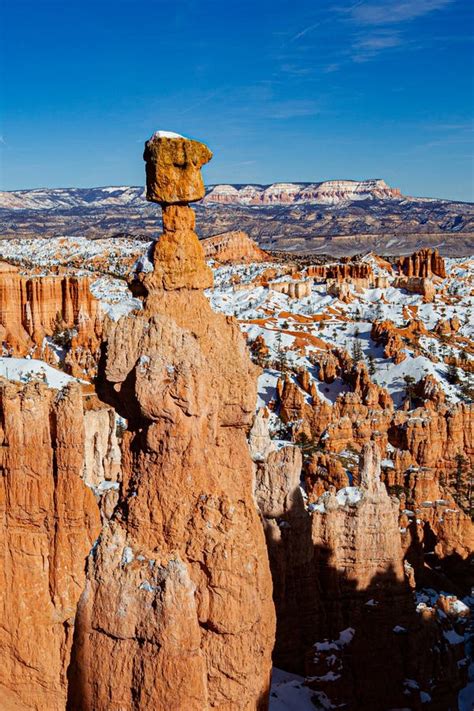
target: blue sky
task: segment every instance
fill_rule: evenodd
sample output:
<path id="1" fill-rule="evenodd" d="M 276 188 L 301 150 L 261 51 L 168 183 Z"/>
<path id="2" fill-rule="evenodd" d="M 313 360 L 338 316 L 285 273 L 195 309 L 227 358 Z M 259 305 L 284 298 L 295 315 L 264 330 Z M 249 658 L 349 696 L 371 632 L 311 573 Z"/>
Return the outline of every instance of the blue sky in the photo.
<path id="1" fill-rule="evenodd" d="M 142 142 L 156 129 L 171 130 L 204 140 L 214 152 L 214 159 L 205 170 L 206 182 L 320 181 L 325 179 L 382 177 L 407 194 L 473 200 L 473 46 L 474 3 L 470 0 L 373 0 L 352 1 L 226 0 L 1 0 L 0 181 L 2 189 L 143 184 Z"/>

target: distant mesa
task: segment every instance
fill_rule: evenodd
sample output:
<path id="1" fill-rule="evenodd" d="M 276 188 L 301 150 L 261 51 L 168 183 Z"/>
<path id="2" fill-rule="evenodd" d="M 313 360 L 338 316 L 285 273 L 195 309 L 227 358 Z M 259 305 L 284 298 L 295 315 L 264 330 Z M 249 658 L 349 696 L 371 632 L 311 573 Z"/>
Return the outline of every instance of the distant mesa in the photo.
<path id="1" fill-rule="evenodd" d="M 394 199 L 399 200 L 404 198 L 399 189 L 390 187 L 383 179 L 372 179 L 363 181 L 347 180 L 332 180 L 314 183 L 275 183 L 267 186 L 257 185 L 245 185 L 241 186 L 227 185 L 211 185 L 204 199 L 204 203 L 238 204 L 247 205 L 261 205 L 305 203 L 337 204 L 341 202 L 370 199 Z"/>

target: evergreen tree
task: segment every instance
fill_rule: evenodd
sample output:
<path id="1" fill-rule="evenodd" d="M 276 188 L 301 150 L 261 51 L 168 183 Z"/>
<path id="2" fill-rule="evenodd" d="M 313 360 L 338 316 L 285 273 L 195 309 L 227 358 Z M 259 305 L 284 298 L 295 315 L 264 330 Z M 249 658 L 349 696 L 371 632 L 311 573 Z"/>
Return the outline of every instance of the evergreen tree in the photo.
<path id="1" fill-rule="evenodd" d="M 456 384 L 459 383 L 459 378 L 457 368 L 455 363 L 454 356 L 453 358 L 450 362 L 448 368 L 447 376 L 448 382 L 452 384 Z"/>
<path id="2" fill-rule="evenodd" d="M 374 356 L 371 354 L 369 354 L 368 359 L 368 369 L 369 373 L 371 376 L 375 375 L 376 371 L 375 362 Z"/>
<path id="3" fill-rule="evenodd" d="M 410 411 L 412 408 L 412 403 L 414 394 L 415 378 L 407 373 L 404 377 L 406 397 L 408 401 Z"/>
<path id="4" fill-rule="evenodd" d="M 354 362 L 357 363 L 363 360 L 363 354 L 362 345 L 360 339 L 356 337 L 353 342 L 352 346 L 351 355 Z"/>
<path id="5" fill-rule="evenodd" d="M 277 369 L 283 373 L 288 370 L 288 364 L 287 359 L 286 352 L 282 344 L 282 335 L 280 330 L 276 338 L 276 352 L 277 356 L 276 361 L 276 365 Z"/>

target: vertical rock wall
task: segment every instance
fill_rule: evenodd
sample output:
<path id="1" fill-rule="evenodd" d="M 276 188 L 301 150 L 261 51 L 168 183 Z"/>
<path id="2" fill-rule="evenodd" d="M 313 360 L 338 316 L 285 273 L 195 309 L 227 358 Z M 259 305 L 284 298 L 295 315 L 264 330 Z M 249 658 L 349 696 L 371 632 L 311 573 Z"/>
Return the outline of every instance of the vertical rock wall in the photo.
<path id="1" fill-rule="evenodd" d="M 92 492 L 81 479 L 84 463 L 84 425 L 81 387 L 75 386 L 58 393 L 41 384 L 18 385 L 0 381 L 0 707 L 39 711 L 63 711 L 66 703 L 66 674 L 72 642 L 76 605 L 85 584 L 85 559 L 100 528 L 98 507 Z"/>
<path id="2" fill-rule="evenodd" d="M 24 355 L 33 345 L 42 346 L 44 336 L 52 334 L 56 325 L 61 324 L 63 328 L 79 327 L 83 338 L 87 334 L 95 339 L 99 326 L 99 304 L 89 291 L 89 280 L 85 277 L 73 277 L 69 276 L 28 278 L 20 274 L 16 267 L 0 261 L 0 344 L 16 355 Z"/>

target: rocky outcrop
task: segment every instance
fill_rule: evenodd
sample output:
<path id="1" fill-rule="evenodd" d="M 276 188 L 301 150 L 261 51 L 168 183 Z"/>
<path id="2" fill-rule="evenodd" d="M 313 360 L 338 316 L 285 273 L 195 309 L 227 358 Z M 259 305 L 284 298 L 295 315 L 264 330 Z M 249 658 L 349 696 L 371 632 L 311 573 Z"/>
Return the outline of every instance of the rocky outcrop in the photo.
<path id="1" fill-rule="evenodd" d="M 375 343 L 384 346 L 383 354 L 385 358 L 392 358 L 395 364 L 403 362 L 406 358 L 405 348 L 402 335 L 393 322 L 388 319 L 383 321 L 374 321 L 371 330 L 371 337 Z"/>
<path id="2" fill-rule="evenodd" d="M 445 263 L 444 259 L 440 255 L 437 249 L 426 248 L 416 251 L 412 255 L 400 258 L 397 263 L 399 271 L 409 277 L 430 278 L 428 277 L 437 276 L 442 278 L 446 277 Z"/>
<path id="3" fill-rule="evenodd" d="M 364 262 L 347 260 L 342 260 L 333 264 L 313 265 L 307 267 L 306 272 L 308 276 L 323 280 L 332 279 L 338 281 L 343 281 L 347 279 L 356 280 L 367 280 L 367 284 L 374 278 L 373 270 L 370 264 Z"/>
<path id="4" fill-rule="evenodd" d="M 146 197 L 148 201 L 157 202 L 161 204 L 172 204 L 187 203 L 199 200 L 205 196 L 205 188 L 200 170 L 203 165 L 209 162 L 212 157 L 212 152 L 204 144 L 170 132 L 158 131 L 145 143 L 144 159 L 146 163 Z"/>
<path id="5" fill-rule="evenodd" d="M 0 600 L 0 692 L 2 709 L 5 697 L 14 709 L 31 710 L 65 711 L 67 691 L 67 672 L 72 644 L 77 603 L 85 585 L 85 560 L 100 530 L 99 502 L 104 490 L 100 491 L 105 479 L 118 480 L 119 453 L 110 446 L 115 436 L 115 421 L 111 409 L 94 399 L 95 420 L 91 420 L 89 406 L 79 384 L 57 392 L 39 383 L 21 385 L 1 380 L 0 385 L 0 539 L 2 543 L 0 562 L 1 595 Z"/>
<path id="6" fill-rule="evenodd" d="M 312 284 L 311 280 L 308 279 L 304 280 L 280 281 L 269 282 L 269 287 L 271 290 L 288 295 L 291 298 L 304 298 L 311 295 L 311 290 Z"/>
<path id="7" fill-rule="evenodd" d="M 434 330 L 437 335 L 441 337 L 447 337 L 455 335 L 459 330 L 461 326 L 461 322 L 457 316 L 454 316 L 450 319 L 441 319 L 438 321 Z"/>
<path id="8" fill-rule="evenodd" d="M 436 293 L 434 285 L 431 279 L 424 277 L 411 276 L 409 277 L 397 277 L 392 285 L 396 288 L 404 289 L 410 293 L 413 293 L 422 295 L 425 302 L 429 303 L 433 301 Z"/>
<path id="9" fill-rule="evenodd" d="M 257 368 L 250 362 L 236 320 L 213 312 L 202 291 L 213 279 L 204 262 L 203 248 L 193 230 L 194 218 L 190 208 L 180 203 L 202 196 L 193 171 L 210 153 L 206 149 L 155 135 L 145 151 L 149 197 L 162 203 L 164 232 L 153 250 L 154 271 L 142 276 L 146 297 L 143 312 L 121 319 L 110 333 L 100 377 L 104 394 L 130 422 L 122 447 L 124 455 L 122 494 L 112 520 L 106 523 L 88 564 L 86 588 L 79 602 L 68 708 L 83 711 L 136 708 L 247 711 L 266 708 L 274 630 L 274 613 L 271 602 L 271 581 L 262 530 L 252 493 L 253 469 L 246 440 L 255 405 Z M 187 193 L 187 171 L 192 177 Z"/>
<path id="10" fill-rule="evenodd" d="M 243 231 L 233 231 L 212 236 L 202 240 L 206 260 L 212 259 L 220 263 L 240 263 L 259 262 L 270 261 L 270 256 L 265 252 Z"/>
<path id="11" fill-rule="evenodd" d="M 275 451 L 276 447 L 270 436 L 269 429 L 269 412 L 267 408 L 260 408 L 255 417 L 249 433 L 249 448 L 251 456 L 254 461 L 265 461 L 271 452 Z"/>

